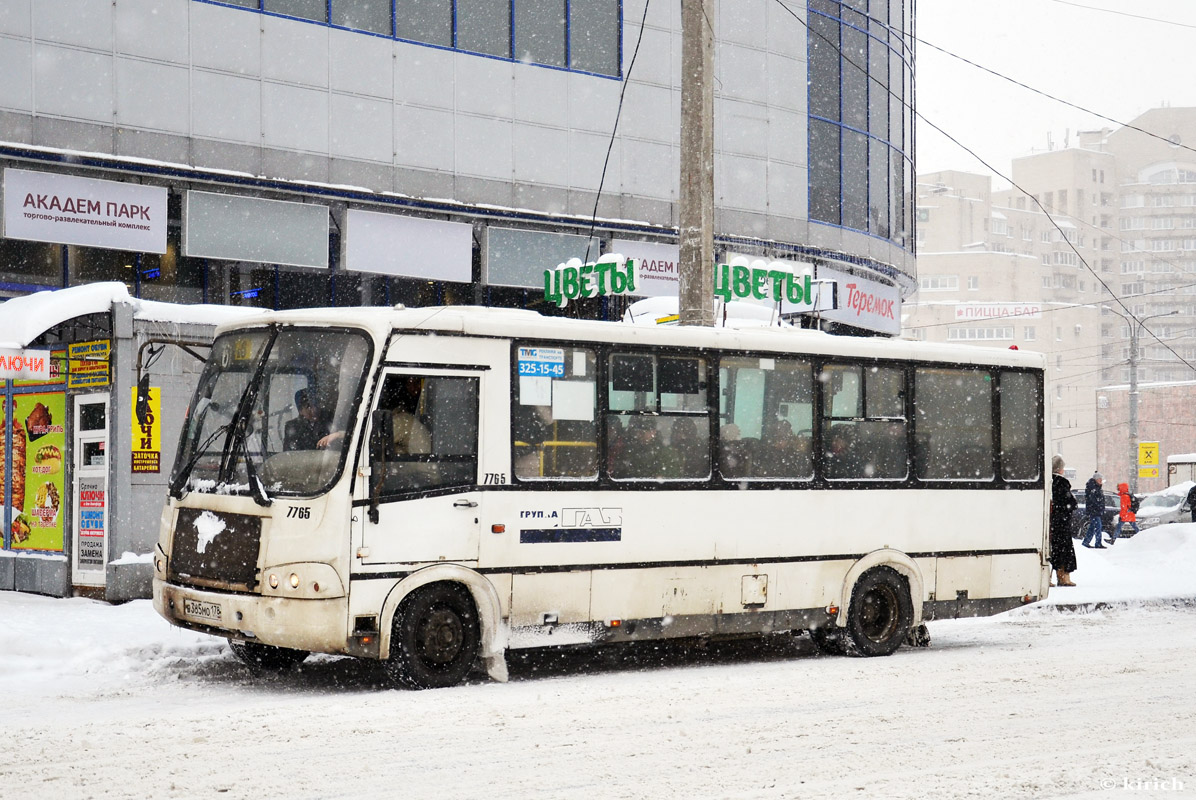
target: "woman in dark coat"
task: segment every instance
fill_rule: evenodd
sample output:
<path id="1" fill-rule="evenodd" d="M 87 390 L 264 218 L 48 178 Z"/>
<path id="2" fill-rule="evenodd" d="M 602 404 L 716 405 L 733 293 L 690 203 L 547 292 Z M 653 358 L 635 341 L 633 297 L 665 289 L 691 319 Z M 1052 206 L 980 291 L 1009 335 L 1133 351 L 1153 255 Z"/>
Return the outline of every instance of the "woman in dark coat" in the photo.
<path id="1" fill-rule="evenodd" d="M 1049 527 L 1050 531 L 1050 561 L 1056 572 L 1058 586 L 1076 586 L 1069 574 L 1077 569 L 1076 557 L 1070 523 L 1072 512 L 1077 507 L 1077 502 L 1071 491 L 1070 482 L 1063 476 L 1064 462 L 1061 456 L 1055 455 L 1052 460 L 1052 495 Z"/>

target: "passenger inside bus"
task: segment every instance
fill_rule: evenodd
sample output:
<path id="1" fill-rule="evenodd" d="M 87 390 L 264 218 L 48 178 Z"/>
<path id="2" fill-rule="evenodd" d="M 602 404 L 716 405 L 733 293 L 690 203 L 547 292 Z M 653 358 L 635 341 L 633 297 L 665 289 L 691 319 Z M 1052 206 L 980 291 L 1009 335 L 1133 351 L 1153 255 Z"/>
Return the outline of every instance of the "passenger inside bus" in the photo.
<path id="1" fill-rule="evenodd" d="M 392 410 L 393 439 L 393 453 L 398 456 L 431 454 L 432 450 L 432 439 L 427 427 L 420 421 L 418 414 L 422 389 L 422 379 L 416 376 L 389 377 L 384 387 L 378 407 Z"/>
<path id="2" fill-rule="evenodd" d="M 301 389 L 294 394 L 294 401 L 298 416 L 287 422 L 284 428 L 284 450 L 314 450 L 322 446 L 327 446 L 327 442 L 321 443 L 329 434 L 328 426 L 321 416 L 307 389 Z"/>

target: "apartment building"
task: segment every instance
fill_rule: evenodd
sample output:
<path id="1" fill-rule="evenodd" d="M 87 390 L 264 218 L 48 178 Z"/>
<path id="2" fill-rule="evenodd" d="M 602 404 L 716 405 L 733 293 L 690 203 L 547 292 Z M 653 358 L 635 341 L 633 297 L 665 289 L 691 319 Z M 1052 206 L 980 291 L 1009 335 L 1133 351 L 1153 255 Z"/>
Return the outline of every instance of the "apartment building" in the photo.
<path id="1" fill-rule="evenodd" d="M 1133 367 L 1143 395 L 1156 383 L 1173 383 L 1196 377 L 1192 365 L 1196 363 L 1196 153 L 1186 143 L 1196 144 L 1196 108 L 1156 108 L 1120 128 L 1081 132 L 1063 146 L 1013 160 L 1013 188 L 994 191 L 990 176 L 948 171 L 919 176 L 917 196 L 919 291 L 905 309 L 906 335 L 932 341 L 961 341 L 983 346 L 1016 346 L 1048 353 L 1053 447 L 1081 477 L 1098 468 L 1120 481 L 1128 476 L 1128 421 L 1097 417 L 1099 398 L 1125 392 Z M 1144 420 L 1137 439 L 1161 442 L 1163 453 L 1192 451 L 1188 438 L 1146 428 Z M 1165 485 L 1165 478 L 1141 480 L 1143 491 Z M 1140 347 L 1131 359 L 1131 342 L 1136 336 Z"/>

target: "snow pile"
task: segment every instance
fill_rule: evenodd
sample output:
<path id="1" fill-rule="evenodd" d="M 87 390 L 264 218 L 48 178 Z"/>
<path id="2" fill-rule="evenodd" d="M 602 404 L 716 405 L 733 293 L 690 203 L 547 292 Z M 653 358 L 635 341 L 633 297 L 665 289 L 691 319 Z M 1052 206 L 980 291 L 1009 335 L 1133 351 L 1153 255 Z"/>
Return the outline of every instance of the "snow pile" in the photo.
<path id="1" fill-rule="evenodd" d="M 1045 604 L 1083 604 L 1103 602 L 1136 602 L 1196 597 L 1196 523 L 1164 525 L 1148 529 L 1130 538 L 1122 538 L 1102 550 L 1081 547 L 1080 540 L 1075 540 L 1078 568 L 1072 575 L 1077 587 L 1053 587 Z"/>

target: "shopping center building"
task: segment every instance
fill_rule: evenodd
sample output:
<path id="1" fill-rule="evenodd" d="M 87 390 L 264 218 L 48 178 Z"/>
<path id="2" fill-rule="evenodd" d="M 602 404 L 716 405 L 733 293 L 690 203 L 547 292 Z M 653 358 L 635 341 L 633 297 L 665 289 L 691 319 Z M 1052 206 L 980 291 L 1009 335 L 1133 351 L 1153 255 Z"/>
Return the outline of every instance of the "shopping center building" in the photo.
<path id="1" fill-rule="evenodd" d="M 0 141 L 3 217 L 0 233 L 0 298 L 103 282 L 123 282 L 134 300 L 278 309 L 313 306 L 480 304 L 564 313 L 544 298 L 544 271 L 570 259 L 617 252 L 642 261 L 641 296 L 677 293 L 681 4 L 653 0 L 6 0 L 0 7 Z M 916 289 L 913 247 L 913 0 L 738 0 L 715 4 L 715 242 L 717 259 L 764 259 L 839 285 L 840 307 L 801 323 L 852 335 L 897 335 L 901 301 Z M 112 338 L 113 318 L 6 344 L 45 350 Z M 67 394 L 61 411 L 67 448 L 88 391 L 107 392 L 121 405 L 136 374 L 126 373 Z M 624 300 L 594 298 L 569 307 L 569 314 L 619 319 Z M 23 389 L 1 375 L 5 419 L 15 421 Z M 46 552 L 70 550 L 70 521 Z M 878 300 L 848 308 L 848 290 Z M 4 549 L 14 545 L 6 523 Z"/>

